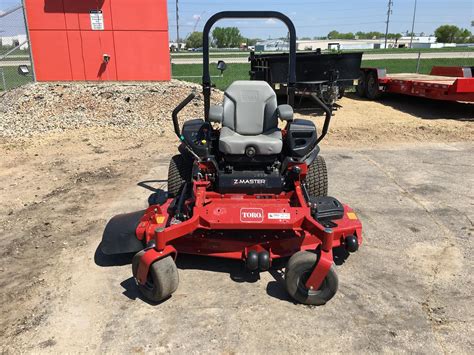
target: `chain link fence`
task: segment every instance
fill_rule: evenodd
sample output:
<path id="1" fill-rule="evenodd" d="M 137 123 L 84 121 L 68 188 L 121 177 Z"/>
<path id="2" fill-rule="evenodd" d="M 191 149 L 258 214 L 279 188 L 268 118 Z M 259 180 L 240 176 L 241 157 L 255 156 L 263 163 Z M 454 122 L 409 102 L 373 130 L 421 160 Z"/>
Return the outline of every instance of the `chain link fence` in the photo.
<path id="1" fill-rule="evenodd" d="M 21 1 L 16 2 L 6 1 L 9 6 L 5 5 L 5 8 L 1 8 L 4 4 L 0 5 L 0 90 L 3 91 L 12 89 L 34 80 L 32 69 L 29 44 L 26 27 L 23 5 Z"/>

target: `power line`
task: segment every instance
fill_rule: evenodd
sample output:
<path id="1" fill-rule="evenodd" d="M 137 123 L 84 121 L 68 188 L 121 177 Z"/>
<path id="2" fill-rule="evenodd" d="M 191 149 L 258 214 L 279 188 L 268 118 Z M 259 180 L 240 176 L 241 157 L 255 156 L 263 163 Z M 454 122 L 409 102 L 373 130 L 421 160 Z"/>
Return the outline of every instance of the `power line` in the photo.
<path id="1" fill-rule="evenodd" d="M 385 44 L 385 48 L 387 48 L 387 40 L 389 28 L 390 16 L 392 13 L 393 0 L 389 0 L 388 3 L 387 19 L 386 24 Z"/>

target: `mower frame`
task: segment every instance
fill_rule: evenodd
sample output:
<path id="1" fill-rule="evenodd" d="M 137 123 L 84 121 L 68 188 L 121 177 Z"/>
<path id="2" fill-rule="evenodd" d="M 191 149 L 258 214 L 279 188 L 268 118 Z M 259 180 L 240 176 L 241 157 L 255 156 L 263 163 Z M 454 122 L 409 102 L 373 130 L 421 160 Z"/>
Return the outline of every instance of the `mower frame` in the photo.
<path id="1" fill-rule="evenodd" d="M 222 194 L 206 190 L 210 182 L 198 181 L 193 184 L 195 200 L 192 217 L 184 222 L 166 227 L 168 221 L 171 199 L 162 205 L 151 205 L 141 219 L 136 231 L 137 238 L 149 247 L 142 258 L 138 270 L 137 277 L 138 283 L 145 284 L 151 264 L 158 260 L 171 255 L 175 258 L 178 253 L 202 255 L 232 259 L 245 260 L 251 250 L 258 252 L 267 250 L 271 260 L 290 256 L 301 250 L 313 251 L 320 253 L 317 264 L 307 282 L 307 286 L 316 289 L 320 286 L 333 262 L 332 248 L 344 246 L 347 237 L 356 237 L 358 246 L 362 243 L 362 225 L 351 208 L 345 205 L 343 218 L 339 220 L 336 227 L 325 226 L 313 218 L 304 196 L 303 188 L 299 182 L 295 182 L 295 190 L 277 195 L 262 194 L 252 195 Z M 221 231 L 252 231 L 259 236 L 246 238 L 224 238 Z M 269 236 L 268 230 L 275 234 Z"/>
<path id="2" fill-rule="evenodd" d="M 347 253 L 356 251 L 362 242 L 362 226 L 353 210 L 332 198 L 327 199 L 337 205 L 337 217 L 326 219 L 316 213 L 324 209 L 312 200 L 304 183 L 310 166 L 319 152 L 318 144 L 327 133 L 332 112 L 319 98 L 315 98 L 326 113 L 323 129 L 318 139 L 314 134 L 314 145 L 306 155 L 298 158 L 281 152 L 277 162 L 279 167 L 271 166 L 278 175 L 281 185 L 278 189 L 247 190 L 237 193 L 211 187 L 227 167 L 220 168 L 216 160 L 225 158 L 219 150 L 214 150 L 215 155 L 210 154 L 213 142 L 212 134 L 214 130 L 209 122 L 211 83 L 209 72 L 209 31 L 216 21 L 225 18 L 277 18 L 288 26 L 290 38 L 289 66 L 287 87 L 289 104 L 293 105 L 295 84 L 296 33 L 292 21 L 282 13 L 271 11 L 225 11 L 213 15 L 205 25 L 203 33 L 203 87 L 205 120 L 203 124 L 210 132 L 211 142 L 204 140 L 205 148 L 203 153 L 199 150 L 193 151 L 193 141 L 187 142 L 179 126 L 178 113 L 196 97 L 193 92 L 177 106 L 172 114 L 174 130 L 182 144 L 179 149 L 183 159 L 193 159 L 192 178 L 184 180 L 179 192 L 174 192 L 172 197 L 152 202 L 138 220 L 137 213 L 115 216 L 107 225 L 103 238 L 103 250 L 115 253 L 121 247 L 109 247 L 115 240 L 124 241 L 131 237 L 135 241 L 124 244 L 124 252 L 138 251 L 132 264 L 134 276 L 140 289 L 150 283 L 150 274 L 159 267 L 157 262 L 168 257 L 176 258 L 179 253 L 243 260 L 249 271 L 264 271 L 269 269 L 275 259 L 291 257 L 289 265 L 297 252 L 307 252 L 313 260 L 303 276 L 298 276 L 298 286 L 301 282 L 310 292 L 319 292 L 323 287 L 323 283 L 332 271 L 334 248 L 343 248 Z M 337 289 L 337 276 L 333 277 L 332 294 L 317 300 L 318 304 L 322 304 L 333 296 Z M 281 131 L 283 139 L 292 132 L 287 121 L 287 127 Z M 168 296 L 176 289 L 177 283 L 168 287 Z M 128 226 L 119 231 L 124 223 Z M 230 174 L 231 180 L 238 176 Z M 306 298 L 300 301 L 307 304 Z M 160 295 L 158 301 L 165 296 Z M 176 265 L 174 271 L 177 276 Z"/>

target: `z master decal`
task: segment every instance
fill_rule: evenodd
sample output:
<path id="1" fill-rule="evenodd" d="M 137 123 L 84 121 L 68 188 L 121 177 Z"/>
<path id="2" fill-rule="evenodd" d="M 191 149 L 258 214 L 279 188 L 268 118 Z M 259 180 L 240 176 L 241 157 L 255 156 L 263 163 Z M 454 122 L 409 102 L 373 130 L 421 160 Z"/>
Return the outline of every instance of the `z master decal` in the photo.
<path id="1" fill-rule="evenodd" d="M 259 185 L 263 185 L 266 183 L 266 179 L 248 179 L 236 178 L 234 179 L 233 180 L 233 185 L 238 185 L 242 184 L 247 185 L 253 185 L 257 184 Z"/>
<path id="2" fill-rule="evenodd" d="M 263 221 L 263 210 L 259 208 L 241 208 L 240 211 L 240 221 L 244 223 L 262 223 Z"/>

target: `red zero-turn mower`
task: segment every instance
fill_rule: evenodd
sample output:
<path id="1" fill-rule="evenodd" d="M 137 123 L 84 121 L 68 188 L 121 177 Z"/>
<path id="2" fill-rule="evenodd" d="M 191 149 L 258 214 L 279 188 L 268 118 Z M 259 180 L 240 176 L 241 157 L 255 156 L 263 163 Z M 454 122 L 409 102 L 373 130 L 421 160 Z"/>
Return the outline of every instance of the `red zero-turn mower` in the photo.
<path id="1" fill-rule="evenodd" d="M 171 158 L 168 175 L 168 194 L 166 198 L 151 198 L 149 207 L 144 211 L 115 216 L 106 227 L 101 245 L 103 254 L 111 254 L 137 252 L 132 261 L 133 274 L 140 290 L 147 299 L 157 302 L 169 297 L 178 287 L 178 272 L 175 262 L 178 253 L 193 254 L 242 260 L 247 269 L 253 272 L 268 270 L 275 259 L 289 257 L 285 272 L 286 289 L 292 298 L 301 303 L 315 305 L 325 304 L 337 292 L 338 280 L 334 264 L 334 255 L 342 250 L 344 257 L 357 250 L 362 241 L 361 234 L 362 226 L 352 209 L 327 195 L 327 173 L 324 160 L 319 154 L 318 144 L 327 133 L 332 111 L 323 103 L 319 103 L 326 113 L 322 134 L 318 138 L 315 125 L 310 120 L 292 118 L 295 87 L 295 28 L 289 18 L 278 12 L 231 12 L 217 13 L 206 23 L 203 33 L 203 88 L 205 119 L 194 119 L 186 121 L 180 130 L 177 114 L 196 96 L 191 93 L 173 112 L 174 129 L 181 142 L 179 153 Z M 211 85 L 209 71 L 209 31 L 215 22 L 223 18 L 269 18 L 280 19 L 288 27 L 290 38 L 288 88 L 288 104 L 278 106 L 275 93 L 265 81 L 236 81 L 226 89 L 222 106 L 210 106 Z M 285 129 L 278 129 L 278 119 L 285 123 Z"/>

